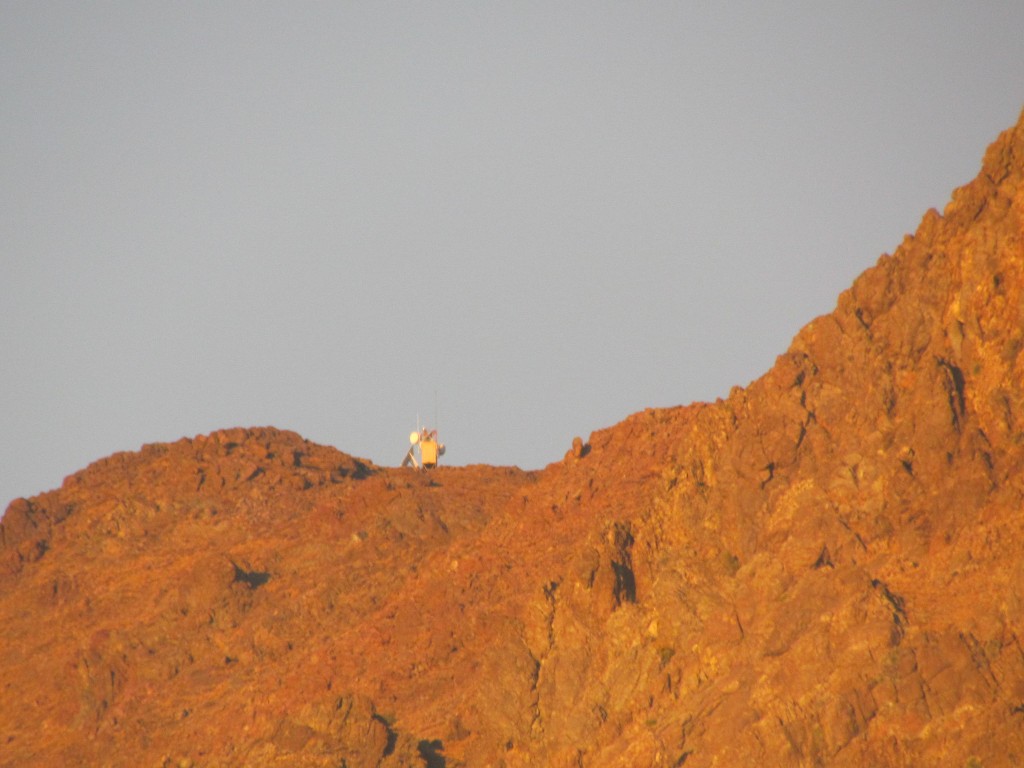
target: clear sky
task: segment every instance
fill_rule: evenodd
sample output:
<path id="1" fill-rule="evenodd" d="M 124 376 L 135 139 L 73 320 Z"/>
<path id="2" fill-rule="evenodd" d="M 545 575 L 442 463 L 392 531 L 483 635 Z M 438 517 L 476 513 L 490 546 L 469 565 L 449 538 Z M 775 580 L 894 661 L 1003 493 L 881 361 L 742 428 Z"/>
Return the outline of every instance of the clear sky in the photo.
<path id="1" fill-rule="evenodd" d="M 984 150 L 1024 107 L 1024 2 L 1001 2 L 259 2 L 55 2 L 3 0 L 0 17 L 0 510 L 8 500 L 59 486 L 65 476 L 108 454 L 227 427 L 273 425 L 388 466 L 400 462 L 417 421 L 438 422 L 449 463 L 513 464 L 534 469 L 561 458 L 573 440 L 644 408 L 715 399 L 765 373 L 804 323 L 833 309 L 837 295 L 978 171 Z"/>

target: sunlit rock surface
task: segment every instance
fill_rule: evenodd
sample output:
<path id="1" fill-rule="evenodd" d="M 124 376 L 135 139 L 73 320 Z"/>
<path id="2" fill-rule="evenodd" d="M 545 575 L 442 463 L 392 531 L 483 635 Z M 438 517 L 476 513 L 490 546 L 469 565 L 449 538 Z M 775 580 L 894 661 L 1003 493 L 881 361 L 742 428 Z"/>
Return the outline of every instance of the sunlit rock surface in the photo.
<path id="1" fill-rule="evenodd" d="M 1024 472 L 1024 125 L 1018 124 L 988 149 L 981 174 L 840 296 L 834 313 L 811 321 L 762 378 L 717 403 L 642 412 L 571 447 L 563 460 L 537 472 L 481 466 L 417 470 L 382 468 L 277 429 L 234 429 L 108 457 L 67 479 L 61 489 L 9 505 L 0 533 L 0 766 L 449 766 L 999 766 L 1024 764 Z"/>

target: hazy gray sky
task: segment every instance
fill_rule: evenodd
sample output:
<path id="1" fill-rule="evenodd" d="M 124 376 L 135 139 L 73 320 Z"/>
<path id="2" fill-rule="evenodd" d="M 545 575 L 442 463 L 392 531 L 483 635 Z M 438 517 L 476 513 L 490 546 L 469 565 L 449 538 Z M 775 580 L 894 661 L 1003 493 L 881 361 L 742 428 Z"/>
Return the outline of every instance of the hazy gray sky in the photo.
<path id="1" fill-rule="evenodd" d="M 435 399 L 448 462 L 542 466 L 561 457 L 572 441 L 646 407 L 712 400 L 764 373 L 803 324 L 833 308 L 838 294 L 978 171 L 984 150 L 1024 107 L 1024 2 L 1007 2 L 457 3 L 3 2 L 0 9 L 0 502 L 59 486 L 65 476 L 110 453 L 233 426 L 275 425 L 385 465 L 399 463 L 417 419 L 434 422 Z"/>

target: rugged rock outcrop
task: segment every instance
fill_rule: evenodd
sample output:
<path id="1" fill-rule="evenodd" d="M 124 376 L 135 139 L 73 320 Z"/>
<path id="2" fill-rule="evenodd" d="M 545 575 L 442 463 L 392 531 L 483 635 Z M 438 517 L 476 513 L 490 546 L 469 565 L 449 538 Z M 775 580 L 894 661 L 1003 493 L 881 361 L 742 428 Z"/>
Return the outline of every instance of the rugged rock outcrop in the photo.
<path id="1" fill-rule="evenodd" d="M 765 377 L 715 403 L 638 413 L 575 447 L 540 473 L 479 466 L 422 471 L 382 468 L 274 429 L 231 430 L 109 457 L 70 477 L 59 490 L 11 503 L 0 530 L 0 765 L 403 766 L 1019 765 L 1024 762 L 1024 515 L 1024 126 L 1021 122 L 989 148 L 981 174 L 841 296 L 835 311 L 806 325 Z"/>

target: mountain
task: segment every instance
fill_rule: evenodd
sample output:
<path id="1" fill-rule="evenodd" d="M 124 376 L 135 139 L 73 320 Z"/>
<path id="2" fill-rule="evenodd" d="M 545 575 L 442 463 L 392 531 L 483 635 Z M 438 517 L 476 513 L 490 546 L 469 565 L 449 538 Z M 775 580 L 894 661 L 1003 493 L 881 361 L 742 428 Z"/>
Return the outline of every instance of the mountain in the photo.
<path id="1" fill-rule="evenodd" d="M 808 324 L 762 378 L 714 403 L 644 411 L 576 443 L 561 460 L 536 473 L 497 467 L 383 468 L 276 428 L 231 429 L 105 458 L 67 479 L 60 489 L 11 503 L 0 527 L 0 765 L 7 766 L 588 766 L 999 766 L 1024 764 L 1024 355 L 1024 116 L 987 151 L 980 174 L 840 296 L 835 311 Z"/>

